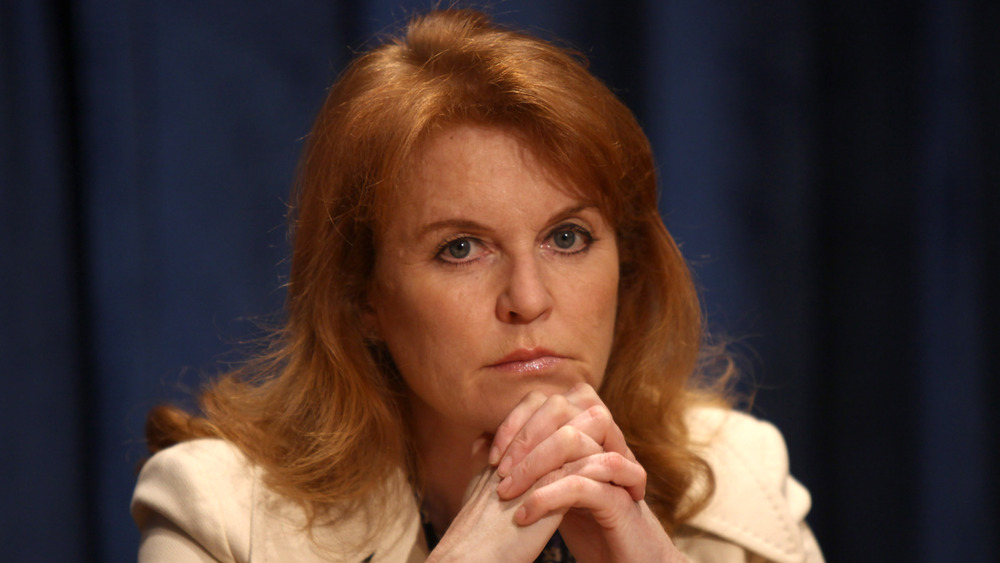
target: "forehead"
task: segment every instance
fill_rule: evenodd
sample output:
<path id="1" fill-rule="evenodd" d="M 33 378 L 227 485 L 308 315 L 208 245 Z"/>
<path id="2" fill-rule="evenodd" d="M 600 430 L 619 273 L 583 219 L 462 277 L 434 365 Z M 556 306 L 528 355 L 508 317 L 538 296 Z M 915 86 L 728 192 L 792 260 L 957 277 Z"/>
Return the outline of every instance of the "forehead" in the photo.
<path id="1" fill-rule="evenodd" d="M 539 196 L 538 187 L 542 185 L 555 192 L 564 200 L 571 200 L 600 208 L 598 194 L 593 182 L 575 180 L 557 166 L 532 144 L 525 135 L 511 128 L 470 124 L 459 124 L 442 128 L 429 133 L 409 156 L 397 181 L 385 186 L 380 198 L 383 219 L 389 221 L 398 220 L 400 215 L 411 215 L 419 208 L 425 207 L 462 209 L 471 205 L 509 205 L 520 198 Z M 548 197 L 557 197 L 555 193 L 549 193 Z"/>
<path id="2" fill-rule="evenodd" d="M 526 176 L 539 176 L 551 183 L 557 183 L 557 177 L 536 158 L 534 154 L 522 140 L 508 131 L 480 126 L 462 125 L 447 128 L 430 135 L 412 155 L 404 172 L 401 185 L 405 187 L 400 193 L 408 193 L 429 184 L 438 186 L 468 185 L 474 188 L 488 187 L 499 178 L 518 178 Z"/>

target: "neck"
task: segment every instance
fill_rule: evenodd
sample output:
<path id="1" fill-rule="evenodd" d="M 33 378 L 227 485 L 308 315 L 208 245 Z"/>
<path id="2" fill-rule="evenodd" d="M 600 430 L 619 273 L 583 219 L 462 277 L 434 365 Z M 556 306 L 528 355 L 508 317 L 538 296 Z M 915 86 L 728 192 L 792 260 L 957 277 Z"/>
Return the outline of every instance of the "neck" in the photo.
<path id="1" fill-rule="evenodd" d="M 437 533 L 442 536 L 464 504 L 466 490 L 470 481 L 486 467 L 489 447 L 488 442 L 472 452 L 477 440 L 484 437 L 483 433 L 472 429 L 459 427 L 451 421 L 442 418 L 415 399 L 411 403 L 415 442 L 418 460 L 423 508 Z"/>

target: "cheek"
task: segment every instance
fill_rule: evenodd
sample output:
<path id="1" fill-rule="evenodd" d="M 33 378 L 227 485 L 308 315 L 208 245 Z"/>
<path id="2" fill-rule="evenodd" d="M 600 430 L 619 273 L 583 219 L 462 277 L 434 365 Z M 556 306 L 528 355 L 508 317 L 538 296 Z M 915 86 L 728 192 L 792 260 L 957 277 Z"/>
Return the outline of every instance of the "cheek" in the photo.
<path id="1" fill-rule="evenodd" d="M 416 279 L 411 278 L 407 283 L 397 285 L 390 291 L 383 293 L 377 304 L 380 333 L 404 377 L 410 378 L 419 367 L 420 372 L 439 371 L 447 365 L 461 360 L 466 356 L 475 352 L 476 334 L 481 334 L 483 311 L 482 304 L 484 297 L 474 284 L 455 284 L 454 280 Z"/>
<path id="2" fill-rule="evenodd" d="M 609 358 L 614 337 L 618 300 L 618 277 L 617 268 L 609 266 L 602 270 L 602 276 L 594 276 L 595 283 L 585 292 L 588 297 L 586 301 L 591 306 L 580 311 L 581 321 L 589 319 L 592 327 L 593 349 L 602 351 L 595 360 L 601 364 L 598 371 L 599 379 L 603 379 L 603 373 Z"/>
<path id="3" fill-rule="evenodd" d="M 603 295 L 604 299 L 600 302 L 604 305 L 599 311 L 595 311 L 595 315 L 599 320 L 599 325 L 597 332 L 602 340 L 601 343 L 605 351 L 605 362 L 610 353 L 611 347 L 614 336 L 617 313 L 617 287 L 615 286 L 608 292 Z"/>

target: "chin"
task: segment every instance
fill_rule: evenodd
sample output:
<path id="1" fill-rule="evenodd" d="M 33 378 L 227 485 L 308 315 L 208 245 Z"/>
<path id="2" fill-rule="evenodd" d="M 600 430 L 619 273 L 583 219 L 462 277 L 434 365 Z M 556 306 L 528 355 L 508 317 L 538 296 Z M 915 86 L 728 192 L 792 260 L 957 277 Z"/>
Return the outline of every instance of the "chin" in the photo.
<path id="1" fill-rule="evenodd" d="M 485 431 L 492 433 L 518 404 L 531 392 L 538 391 L 547 396 L 565 393 L 578 383 L 593 384 L 579 377 L 541 377 L 521 381 L 519 385 L 509 385 L 502 391 L 489 392 L 485 395 L 491 400 L 479 412 L 486 415 L 480 419 L 483 425 L 488 427 Z"/>

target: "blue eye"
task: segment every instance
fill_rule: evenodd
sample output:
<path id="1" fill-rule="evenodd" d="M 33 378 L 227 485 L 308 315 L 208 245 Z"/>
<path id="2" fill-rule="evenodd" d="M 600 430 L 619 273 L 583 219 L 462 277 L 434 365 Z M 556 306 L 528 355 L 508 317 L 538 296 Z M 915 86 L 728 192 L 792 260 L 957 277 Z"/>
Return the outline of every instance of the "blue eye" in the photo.
<path id="1" fill-rule="evenodd" d="M 471 250 L 471 240 L 463 238 L 452 241 L 446 245 L 446 249 L 448 253 L 452 258 L 459 259 L 463 259 L 467 257 Z"/>
<path id="2" fill-rule="evenodd" d="M 595 240 L 590 231 L 583 227 L 575 224 L 565 224 L 556 228 L 549 236 L 549 240 L 546 244 L 549 248 L 564 254 L 575 254 L 581 252 L 586 251 Z"/>
<path id="3" fill-rule="evenodd" d="M 443 242 L 439 247 L 436 254 L 436 259 L 454 265 L 463 265 L 473 262 L 482 257 L 487 250 L 481 241 L 473 237 L 465 236 L 461 236 L 451 240 Z"/>
<path id="4" fill-rule="evenodd" d="M 569 230 L 565 230 L 554 233 L 553 240 L 556 246 L 563 249 L 568 249 L 573 247 L 576 241 L 576 232 Z"/>

